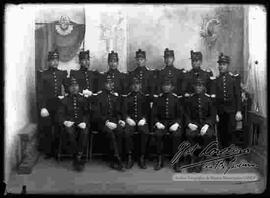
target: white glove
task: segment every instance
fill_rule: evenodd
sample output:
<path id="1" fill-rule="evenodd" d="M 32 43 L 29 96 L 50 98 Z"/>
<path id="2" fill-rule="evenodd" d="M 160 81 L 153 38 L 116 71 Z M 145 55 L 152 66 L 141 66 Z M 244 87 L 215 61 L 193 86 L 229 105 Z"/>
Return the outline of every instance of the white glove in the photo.
<path id="1" fill-rule="evenodd" d="M 87 97 L 91 96 L 93 94 L 91 90 L 90 92 L 87 88 L 86 90 L 83 90 L 83 95 Z"/>
<path id="2" fill-rule="evenodd" d="M 107 121 L 105 125 L 110 129 L 113 130 L 116 128 L 117 128 L 117 124 L 116 124 L 112 122 Z"/>
<path id="3" fill-rule="evenodd" d="M 242 115 L 240 111 L 237 111 L 236 115 L 235 116 L 236 121 L 241 121 L 242 119 Z"/>
<path id="4" fill-rule="evenodd" d="M 78 128 L 85 129 L 86 127 L 86 123 L 83 122 L 78 125 L 80 127 Z"/>
<path id="5" fill-rule="evenodd" d="M 126 122 L 131 126 L 135 126 L 136 124 L 134 120 L 129 117 L 126 119 Z"/>
<path id="6" fill-rule="evenodd" d="M 67 127 L 71 127 L 74 123 L 75 122 L 68 121 L 64 121 L 64 125 Z"/>
<path id="7" fill-rule="evenodd" d="M 165 129 L 165 127 L 162 123 L 158 122 L 155 124 L 158 129 Z"/>
<path id="8" fill-rule="evenodd" d="M 42 108 L 41 111 L 41 116 L 43 117 L 45 117 L 49 116 L 49 113 L 47 109 L 46 108 Z"/>
<path id="9" fill-rule="evenodd" d="M 119 120 L 119 125 L 123 127 L 125 127 L 125 122 L 123 120 Z"/>
<path id="10" fill-rule="evenodd" d="M 144 117 L 143 119 L 142 119 L 138 122 L 138 126 L 142 126 L 146 124 L 146 121 Z"/>
<path id="11" fill-rule="evenodd" d="M 179 125 L 178 123 L 174 123 L 169 129 L 171 131 L 176 131 L 178 129 Z"/>
<path id="12" fill-rule="evenodd" d="M 220 116 L 216 115 L 216 122 L 219 122 L 219 117 Z"/>
<path id="13" fill-rule="evenodd" d="M 208 130 L 209 126 L 210 125 L 206 124 L 201 128 L 200 134 L 203 136 L 206 132 Z"/>
<path id="14" fill-rule="evenodd" d="M 192 131 L 197 130 L 198 126 L 194 124 L 190 123 L 189 122 L 188 126 Z"/>

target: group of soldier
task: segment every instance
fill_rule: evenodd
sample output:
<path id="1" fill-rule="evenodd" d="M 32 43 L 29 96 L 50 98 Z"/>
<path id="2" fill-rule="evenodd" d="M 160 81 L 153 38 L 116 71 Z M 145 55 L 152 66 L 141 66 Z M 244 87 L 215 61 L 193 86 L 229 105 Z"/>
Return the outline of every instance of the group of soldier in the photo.
<path id="1" fill-rule="evenodd" d="M 51 157 L 55 153 L 54 143 L 55 139 L 52 135 L 52 129 L 57 130 L 60 125 L 68 135 L 74 158 L 74 167 L 78 170 L 83 170 L 84 164 L 82 157 L 84 148 L 88 140 L 86 134 L 92 130 L 92 123 L 96 120 L 98 132 L 104 133 L 110 142 L 111 158 L 111 167 L 118 170 L 124 170 L 124 161 L 127 169 L 132 168 L 136 157 L 139 167 L 143 169 L 147 168 L 145 159 L 147 143 L 150 131 L 154 133 L 157 158 L 154 169 L 159 171 L 163 166 L 165 136 L 171 136 L 172 142 L 172 154 L 176 153 L 181 142 L 189 141 L 191 145 L 198 144 L 203 148 L 217 136 L 220 148 L 225 148 L 231 144 L 231 138 L 236 122 L 242 120 L 240 92 L 240 75 L 229 72 L 230 57 L 220 54 L 217 61 L 220 74 L 217 78 L 213 77 L 212 71 L 201 69 L 203 58 L 201 52 L 191 51 L 191 60 L 192 70 L 177 69 L 174 65 L 174 51 L 166 48 L 164 52 L 164 59 L 165 67 L 160 70 L 152 70 L 146 66 L 146 52 L 139 49 L 136 53 L 135 57 L 137 65 L 136 69 L 126 74 L 118 70 L 119 57 L 117 53 L 112 51 L 108 55 L 108 71 L 103 73 L 89 70 L 90 60 L 89 50 L 79 52 L 80 70 L 70 70 L 70 77 L 67 77 L 67 71 L 57 69 L 59 61 L 59 55 L 57 51 L 51 51 L 48 55 L 49 68 L 38 75 L 38 103 L 40 111 L 40 118 L 41 132 L 44 136 L 40 144 L 47 157 Z M 184 164 L 193 163 L 201 160 L 195 152 L 191 157 L 185 156 L 172 166 L 176 172 L 181 172 L 180 166 Z M 134 157 L 134 141 L 133 136 L 136 132 L 139 136 L 139 155 Z M 189 172 L 200 172 L 202 167 L 189 168 Z M 217 122 L 217 134 L 213 130 Z M 122 142 L 124 146 L 124 158 L 123 153 Z"/>

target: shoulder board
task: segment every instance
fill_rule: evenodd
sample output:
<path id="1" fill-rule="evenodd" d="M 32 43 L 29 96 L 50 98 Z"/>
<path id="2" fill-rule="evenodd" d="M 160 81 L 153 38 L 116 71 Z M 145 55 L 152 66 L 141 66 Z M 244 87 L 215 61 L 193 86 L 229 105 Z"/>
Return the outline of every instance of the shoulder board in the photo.
<path id="1" fill-rule="evenodd" d="M 205 96 L 210 97 L 212 97 L 210 95 L 205 93 Z"/>
<path id="2" fill-rule="evenodd" d="M 65 96 L 58 96 L 58 97 L 61 101 Z"/>
<path id="3" fill-rule="evenodd" d="M 216 96 L 217 95 L 213 94 L 212 93 L 211 98 L 216 98 Z"/>
<path id="4" fill-rule="evenodd" d="M 187 73 L 187 72 L 184 68 L 182 71 L 183 73 Z"/>
<path id="5" fill-rule="evenodd" d="M 217 78 L 213 76 L 210 77 L 211 80 L 215 80 Z"/>
<path id="6" fill-rule="evenodd" d="M 184 96 L 180 95 L 176 97 L 181 98 Z"/>
<path id="7" fill-rule="evenodd" d="M 156 94 L 152 95 L 156 98 L 160 96 L 158 95 L 154 95 Z"/>
<path id="8" fill-rule="evenodd" d="M 102 74 L 105 74 L 105 71 L 101 72 L 98 73 Z"/>
<path id="9" fill-rule="evenodd" d="M 99 91 L 97 92 L 92 94 L 95 96 L 96 96 L 102 93 L 104 91 Z"/>
<path id="10" fill-rule="evenodd" d="M 236 77 L 240 75 L 238 74 L 234 74 L 231 72 L 229 72 L 230 75 Z"/>
<path id="11" fill-rule="evenodd" d="M 177 97 L 179 96 L 175 93 L 172 93 L 173 96 Z"/>
<path id="12" fill-rule="evenodd" d="M 84 96 L 83 93 L 79 93 L 80 96 Z"/>
<path id="13" fill-rule="evenodd" d="M 113 95 L 118 97 L 120 95 L 116 92 L 112 92 Z"/>
<path id="14" fill-rule="evenodd" d="M 145 94 L 145 96 L 149 96 L 151 94 Z"/>

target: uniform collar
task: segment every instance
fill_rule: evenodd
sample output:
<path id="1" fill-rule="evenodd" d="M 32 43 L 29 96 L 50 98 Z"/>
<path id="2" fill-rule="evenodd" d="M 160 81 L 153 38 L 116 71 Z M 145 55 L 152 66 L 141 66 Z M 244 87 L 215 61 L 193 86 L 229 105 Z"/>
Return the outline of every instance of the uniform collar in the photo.
<path id="1" fill-rule="evenodd" d="M 175 65 L 169 65 L 171 66 L 167 65 L 166 64 L 165 68 L 170 69 L 176 68 L 173 66 Z"/>
<path id="2" fill-rule="evenodd" d="M 117 73 L 120 71 L 117 69 L 112 69 L 110 68 L 108 72 L 109 73 L 113 73 L 111 74 Z"/>
<path id="3" fill-rule="evenodd" d="M 220 73 L 220 77 L 225 76 L 227 76 L 229 72 L 228 71 L 224 73 Z"/>
<path id="4" fill-rule="evenodd" d="M 195 68 L 197 69 L 192 68 L 192 72 L 195 73 L 197 73 L 201 71 L 201 67 L 199 68 Z"/>
<path id="5" fill-rule="evenodd" d="M 53 67 L 48 67 L 50 68 L 47 70 L 52 71 L 54 72 L 58 70 L 58 69 Z"/>
<path id="6" fill-rule="evenodd" d="M 84 67 L 83 68 L 81 65 L 80 70 L 84 72 L 89 70 L 87 69 L 89 68 Z"/>
<path id="7" fill-rule="evenodd" d="M 141 67 L 139 66 L 135 69 L 138 71 L 142 71 L 140 70 L 145 71 L 146 70 L 146 66 Z"/>

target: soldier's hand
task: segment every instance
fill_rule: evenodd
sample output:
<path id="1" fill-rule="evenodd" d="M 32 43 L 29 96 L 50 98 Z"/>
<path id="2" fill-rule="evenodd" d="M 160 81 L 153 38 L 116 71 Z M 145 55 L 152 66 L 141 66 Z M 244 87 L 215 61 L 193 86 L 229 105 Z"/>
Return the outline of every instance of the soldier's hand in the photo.
<path id="1" fill-rule="evenodd" d="M 67 127 L 71 127 L 74 123 L 75 122 L 68 121 L 64 121 L 64 125 Z"/>
<path id="2" fill-rule="evenodd" d="M 207 125 L 206 123 L 201 129 L 200 134 L 203 136 L 207 131 L 209 127 L 208 123 Z"/>
<path id="3" fill-rule="evenodd" d="M 171 125 L 172 126 L 168 129 L 171 131 L 176 131 L 178 129 L 179 125 L 178 123 L 173 123 L 175 124 Z"/>
<path id="4" fill-rule="evenodd" d="M 198 126 L 194 124 L 190 123 L 189 122 L 188 126 L 192 131 L 197 130 Z"/>
<path id="5" fill-rule="evenodd" d="M 83 95 L 87 97 L 91 96 L 93 94 L 91 90 L 90 92 L 87 88 L 86 90 L 83 90 Z"/>
<path id="6" fill-rule="evenodd" d="M 119 124 L 121 127 L 125 127 L 125 122 L 123 120 L 119 120 Z"/>
<path id="7" fill-rule="evenodd" d="M 81 123 L 77 126 L 82 129 L 85 129 L 86 127 L 86 123 L 84 122 Z"/>
<path id="8" fill-rule="evenodd" d="M 141 119 L 138 123 L 138 126 L 142 126 L 146 124 L 146 119 L 145 118 Z"/>
<path id="9" fill-rule="evenodd" d="M 219 117 L 220 116 L 216 115 L 216 122 L 219 122 Z"/>
<path id="10" fill-rule="evenodd" d="M 136 122 L 132 119 L 128 117 L 126 120 L 127 123 L 131 126 L 135 126 L 136 124 Z"/>
<path id="11" fill-rule="evenodd" d="M 242 119 L 242 113 L 239 111 L 238 110 L 235 116 L 236 121 L 241 121 Z"/>
<path id="12" fill-rule="evenodd" d="M 45 117 L 49 116 L 49 113 L 47 109 L 46 108 L 42 108 L 41 111 L 41 117 Z"/>
<path id="13" fill-rule="evenodd" d="M 162 123 L 158 122 L 155 124 L 158 129 L 165 129 L 165 127 Z"/>
<path id="14" fill-rule="evenodd" d="M 109 129 L 114 130 L 116 127 L 117 129 L 117 124 L 116 124 L 112 122 L 108 121 L 107 120 L 106 125 Z"/>

